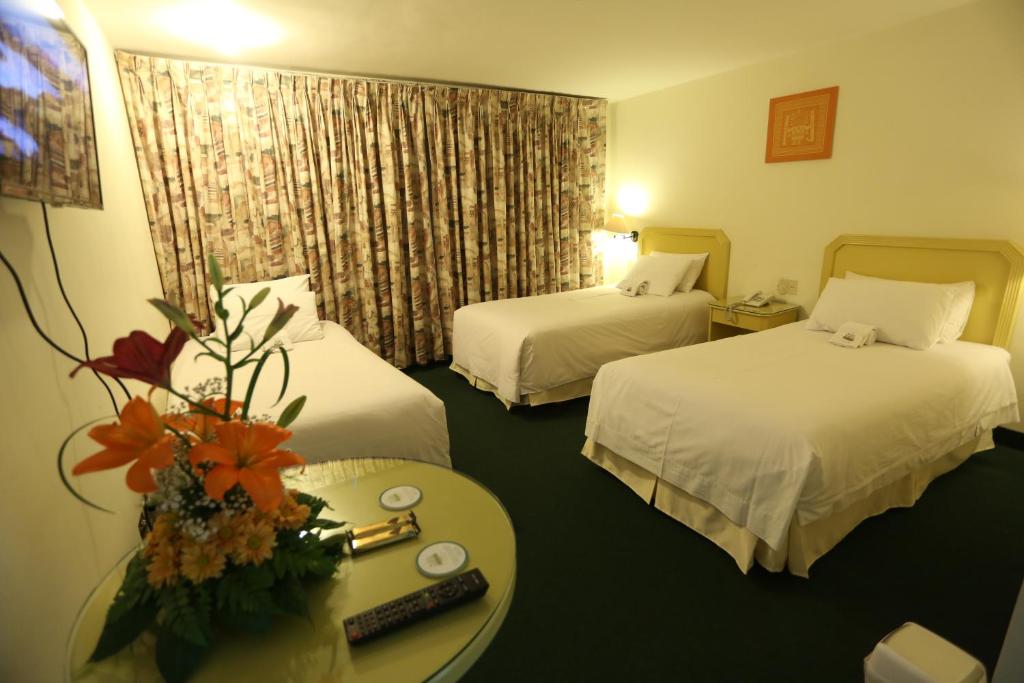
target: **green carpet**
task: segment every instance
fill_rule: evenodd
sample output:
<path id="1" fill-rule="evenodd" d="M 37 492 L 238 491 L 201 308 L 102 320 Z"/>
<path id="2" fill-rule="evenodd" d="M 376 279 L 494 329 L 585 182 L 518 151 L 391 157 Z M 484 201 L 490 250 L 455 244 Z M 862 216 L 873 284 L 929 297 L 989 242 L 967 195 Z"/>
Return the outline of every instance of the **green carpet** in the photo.
<path id="1" fill-rule="evenodd" d="M 921 623 L 979 658 L 992 673 L 1024 573 L 1024 453 L 1002 446 L 974 456 L 965 465 L 935 481 L 914 508 L 894 510 L 865 522 L 812 567 L 810 580 L 754 569 L 744 577 L 730 557 L 707 540 L 650 507 L 616 479 L 580 456 L 588 399 L 508 412 L 493 396 L 474 389 L 444 365 L 410 370 L 409 374 L 445 401 L 454 467 L 481 481 L 501 499 L 514 523 L 517 540 L 517 586 L 510 612 L 491 646 L 467 676 L 466 681 L 589 681 L 622 680 L 830 682 L 863 680 L 862 659 L 882 636 L 907 620 Z"/>

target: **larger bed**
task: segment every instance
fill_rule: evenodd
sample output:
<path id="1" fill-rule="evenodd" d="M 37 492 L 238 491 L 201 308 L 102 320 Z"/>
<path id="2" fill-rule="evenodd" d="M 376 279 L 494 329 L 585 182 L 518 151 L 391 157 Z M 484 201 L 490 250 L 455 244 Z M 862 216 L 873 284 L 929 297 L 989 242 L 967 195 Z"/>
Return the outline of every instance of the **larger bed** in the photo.
<path id="1" fill-rule="evenodd" d="M 454 316 L 452 369 L 467 378 L 474 387 L 494 393 L 507 407 L 519 404 L 537 405 L 589 395 L 594 376 L 601 365 L 614 360 L 707 341 L 708 303 L 726 295 L 728 277 L 730 242 L 721 230 L 678 228 L 647 228 L 640 234 L 640 253 L 709 254 L 693 290 L 664 297 L 649 295 L 629 298 L 610 285 L 554 294 L 478 303 L 457 309 Z"/>
<path id="2" fill-rule="evenodd" d="M 925 351 L 880 343 L 851 351 L 828 342 L 832 332 L 810 330 L 806 321 L 755 334 L 605 364 L 594 381 L 583 453 L 667 514 L 704 535 L 729 553 L 745 573 L 756 561 L 768 569 L 807 576 L 810 566 L 863 520 L 893 507 L 911 506 L 934 478 L 956 467 L 976 451 L 991 447 L 991 428 L 1018 419 L 1017 399 L 1005 346 L 1009 338 L 1024 269 L 1024 255 L 1010 243 L 990 241 L 903 239 L 843 236 L 827 249 L 822 282 L 850 271 L 892 279 L 937 282 L 975 281 L 978 292 L 961 340 L 939 344 Z"/>
<path id="3" fill-rule="evenodd" d="M 289 428 L 294 432 L 286 447 L 302 455 L 308 463 L 354 458 L 397 458 L 417 460 L 451 467 L 445 408 L 444 403 L 424 387 L 367 349 L 340 325 L 329 321 L 320 321 L 324 338 L 294 344 L 289 351 L 290 369 L 289 388 L 283 400 L 273 407 L 283 376 L 283 366 L 276 358 L 265 366 L 253 400 L 254 414 L 276 414 L 292 400 L 301 395 L 307 395 L 306 408 Z M 207 357 L 194 358 L 202 350 L 195 341 L 189 341 L 172 368 L 172 384 L 177 387 L 194 386 L 217 374 L 220 366 Z M 234 397 L 240 399 L 249 378 L 250 366 L 240 371 L 236 385 L 243 388 Z"/>

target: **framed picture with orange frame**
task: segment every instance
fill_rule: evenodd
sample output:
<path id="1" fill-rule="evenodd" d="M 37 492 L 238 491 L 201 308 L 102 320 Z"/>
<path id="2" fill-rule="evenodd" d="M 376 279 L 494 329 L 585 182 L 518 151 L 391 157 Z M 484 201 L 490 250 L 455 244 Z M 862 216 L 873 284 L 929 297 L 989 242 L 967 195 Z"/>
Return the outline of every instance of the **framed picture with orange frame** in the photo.
<path id="1" fill-rule="evenodd" d="M 827 88 L 774 98 L 770 99 L 766 156 L 764 160 L 768 163 L 831 158 L 839 87 L 834 86 Z"/>

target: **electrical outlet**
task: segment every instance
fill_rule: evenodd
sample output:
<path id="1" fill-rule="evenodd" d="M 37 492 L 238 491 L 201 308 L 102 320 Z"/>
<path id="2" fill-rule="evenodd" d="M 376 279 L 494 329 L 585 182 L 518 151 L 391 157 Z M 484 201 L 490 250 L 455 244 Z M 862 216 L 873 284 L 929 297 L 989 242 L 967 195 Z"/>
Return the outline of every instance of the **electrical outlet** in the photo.
<path id="1" fill-rule="evenodd" d="M 777 293 L 781 295 L 792 294 L 797 294 L 798 290 L 798 282 L 794 279 L 780 278 L 777 285 Z"/>

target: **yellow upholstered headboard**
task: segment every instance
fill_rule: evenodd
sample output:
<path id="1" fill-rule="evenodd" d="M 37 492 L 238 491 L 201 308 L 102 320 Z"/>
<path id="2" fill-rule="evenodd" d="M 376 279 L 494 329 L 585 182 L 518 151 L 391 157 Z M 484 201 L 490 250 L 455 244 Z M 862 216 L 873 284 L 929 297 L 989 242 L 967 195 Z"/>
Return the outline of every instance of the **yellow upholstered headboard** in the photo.
<path id="1" fill-rule="evenodd" d="M 686 228 L 645 228 L 640 232 L 639 243 L 639 251 L 642 256 L 657 251 L 676 253 L 708 253 L 708 258 L 694 288 L 707 291 L 717 298 L 722 299 L 727 295 L 731 245 L 729 238 L 722 230 L 716 229 Z"/>
<path id="2" fill-rule="evenodd" d="M 972 280 L 976 283 L 976 297 L 962 339 L 1007 347 L 1013 329 L 1024 272 L 1024 251 L 1011 241 L 995 240 L 888 237 L 867 235 L 841 235 L 825 249 L 820 287 L 825 287 L 829 277 L 843 277 L 847 271 L 882 278 L 923 282 L 948 283 Z"/>

